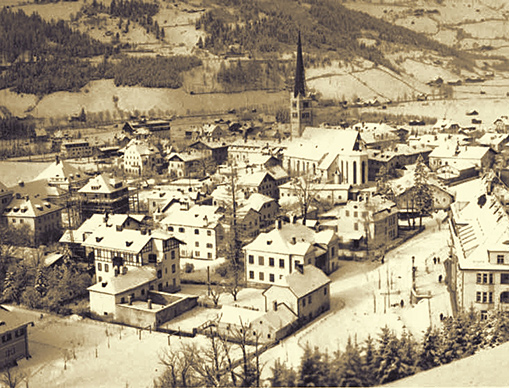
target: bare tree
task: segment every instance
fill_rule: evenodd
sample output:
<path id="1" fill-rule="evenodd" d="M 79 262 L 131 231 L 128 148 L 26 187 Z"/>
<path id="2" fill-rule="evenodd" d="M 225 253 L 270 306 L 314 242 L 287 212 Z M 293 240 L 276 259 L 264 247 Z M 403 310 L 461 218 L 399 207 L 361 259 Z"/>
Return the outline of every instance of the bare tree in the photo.
<path id="1" fill-rule="evenodd" d="M 25 378 L 19 371 L 15 372 L 10 368 L 8 368 L 4 370 L 0 376 L 0 383 L 4 386 L 8 388 L 15 388 L 19 387 L 21 383 Z"/>
<path id="2" fill-rule="evenodd" d="M 312 204 L 315 200 L 320 191 L 315 178 L 309 174 L 305 174 L 297 177 L 292 180 L 292 187 L 296 196 L 297 196 L 301 214 L 303 221 L 303 225 L 306 222 L 309 209 Z"/>
<path id="3" fill-rule="evenodd" d="M 220 298 L 222 292 L 222 286 L 216 285 L 212 285 L 210 288 L 210 292 L 209 297 L 213 302 L 216 307 L 218 306 Z"/>

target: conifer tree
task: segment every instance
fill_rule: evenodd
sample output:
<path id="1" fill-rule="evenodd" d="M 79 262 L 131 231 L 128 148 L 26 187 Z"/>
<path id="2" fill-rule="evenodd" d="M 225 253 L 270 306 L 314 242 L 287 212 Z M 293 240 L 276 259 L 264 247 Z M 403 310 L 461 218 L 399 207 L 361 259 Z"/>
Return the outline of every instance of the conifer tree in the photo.
<path id="1" fill-rule="evenodd" d="M 340 386 L 349 387 L 359 387 L 363 386 L 362 377 L 362 365 L 360 353 L 358 345 L 356 341 L 352 342 L 351 337 L 349 337 L 347 343 L 345 351 L 343 354 L 343 358 L 344 368 L 342 377 L 340 381 Z"/>
<path id="2" fill-rule="evenodd" d="M 363 350 L 362 365 L 362 378 L 363 386 L 372 386 L 376 384 L 375 356 L 376 350 L 373 338 L 369 335 L 364 344 Z"/>
<path id="3" fill-rule="evenodd" d="M 376 375 L 378 384 L 384 384 L 399 379 L 401 376 L 401 361 L 399 351 L 399 342 L 395 334 L 387 326 L 382 329 L 380 336 L 378 349 L 375 364 L 377 367 Z"/>
<path id="4" fill-rule="evenodd" d="M 313 348 L 308 344 L 306 344 L 301 362 L 298 385 L 301 386 L 324 386 L 327 379 L 326 368 L 322 359 L 322 356 L 317 347 Z"/>
<path id="5" fill-rule="evenodd" d="M 285 362 L 281 362 L 278 358 L 275 362 L 273 367 L 271 367 L 272 375 L 269 379 L 272 387 L 287 387 L 296 386 L 297 382 L 297 375 L 293 368 L 287 366 Z"/>
<path id="6" fill-rule="evenodd" d="M 427 181 L 427 168 L 425 164 L 421 155 L 419 155 L 416 166 L 414 176 L 414 194 L 416 209 L 419 213 L 420 221 L 420 227 L 422 227 L 422 219 L 423 215 L 428 214 L 432 211 L 433 201 L 430 188 Z"/>
<path id="7" fill-rule="evenodd" d="M 441 365 L 440 356 L 440 333 L 430 327 L 426 330 L 422 343 L 422 347 L 418 359 L 417 366 L 422 370 L 427 370 L 437 366 Z"/>

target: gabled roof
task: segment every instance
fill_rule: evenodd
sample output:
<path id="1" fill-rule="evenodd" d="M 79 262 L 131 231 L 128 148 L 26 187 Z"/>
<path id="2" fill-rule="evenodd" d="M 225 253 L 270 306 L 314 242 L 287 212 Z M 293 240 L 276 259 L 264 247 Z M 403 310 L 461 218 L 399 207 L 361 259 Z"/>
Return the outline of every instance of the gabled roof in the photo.
<path id="1" fill-rule="evenodd" d="M 301 137 L 285 142 L 288 148 L 284 153 L 285 157 L 305 158 L 321 160 L 326 153 L 351 153 L 359 148 L 359 134 L 356 130 L 337 128 L 307 127 L 303 132 Z"/>
<path id="2" fill-rule="evenodd" d="M 490 148 L 483 146 L 456 146 L 449 144 L 450 145 L 440 146 L 434 149 L 429 156 L 431 158 L 445 158 L 468 159 L 474 159 L 479 160 L 486 155 L 486 153 L 490 152 Z"/>
<path id="3" fill-rule="evenodd" d="M 63 180 L 67 183 L 77 181 L 81 181 L 86 180 L 90 177 L 84 173 L 70 164 L 66 161 L 62 160 L 57 160 L 51 164 L 34 179 L 39 180 L 43 179 L 51 182 L 55 180 Z"/>
<path id="4" fill-rule="evenodd" d="M 125 188 L 124 184 L 121 180 L 113 179 L 108 175 L 104 173 L 90 179 L 88 183 L 82 188 L 78 191 L 81 193 L 111 193 L 119 190 Z"/>
<path id="5" fill-rule="evenodd" d="M 195 152 L 173 152 L 165 158 L 169 161 L 185 161 L 183 162 L 199 160 L 209 158 L 209 155 L 205 153 Z"/>
<path id="6" fill-rule="evenodd" d="M 124 152 L 128 150 L 133 150 L 137 153 L 142 156 L 157 154 L 159 153 L 158 149 L 155 147 L 145 142 L 140 140 L 132 139 L 126 146 L 124 149 Z"/>
<path id="7" fill-rule="evenodd" d="M 0 161 L 0 180 L 8 187 L 16 185 L 20 182 L 29 182 L 33 180 L 49 166 L 51 165 L 51 163 L 45 162 L 12 162 Z"/>
<path id="8" fill-rule="evenodd" d="M 301 298 L 326 285 L 332 281 L 326 276 L 322 270 L 312 265 L 304 265 L 302 274 L 298 269 L 285 277 L 284 282 L 289 289 L 299 298 Z"/>
<path id="9" fill-rule="evenodd" d="M 284 303 L 278 303 L 277 311 L 271 310 L 261 317 L 260 316 L 260 320 L 264 320 L 266 322 L 275 330 L 279 330 L 288 326 L 295 322 L 298 318 L 296 314 Z"/>
<path id="10" fill-rule="evenodd" d="M 129 268 L 126 274 L 120 274 L 105 281 L 97 283 L 87 288 L 89 291 L 94 292 L 103 293 L 111 295 L 116 295 L 138 287 L 148 283 L 156 279 L 156 269 L 150 266 L 146 266 L 140 267 Z"/>
<path id="11" fill-rule="evenodd" d="M 67 191 L 57 186 L 50 186 L 47 180 L 43 179 L 24 183 L 13 186 L 9 189 L 15 194 L 19 193 L 23 196 L 27 195 L 33 198 L 38 198 L 44 200 L 50 198 L 57 198 L 67 193 Z"/>
<path id="12" fill-rule="evenodd" d="M 222 217 L 223 219 L 223 214 L 218 213 L 219 206 L 195 205 L 188 210 L 182 210 L 178 209 L 171 213 L 161 221 L 161 224 L 168 225 L 178 225 L 192 227 L 201 227 L 214 228 L 219 222 Z"/>
<path id="13" fill-rule="evenodd" d="M 13 198 L 7 207 L 4 209 L 3 216 L 28 217 L 39 217 L 53 212 L 62 210 L 62 207 L 42 200 L 37 198 L 24 197 L 20 198 Z"/>
<path id="14" fill-rule="evenodd" d="M 137 255 L 147 244 L 153 237 L 147 233 L 143 234 L 140 230 L 123 229 L 119 232 L 114 225 L 107 225 L 103 224 L 98 227 L 87 237 L 83 243 L 84 246 L 129 252 Z"/>
<path id="15" fill-rule="evenodd" d="M 312 249 L 315 242 L 316 232 L 306 226 L 299 224 L 285 224 L 279 229 L 274 229 L 266 233 L 262 233 L 256 237 L 254 241 L 244 247 L 246 251 L 252 250 L 257 251 L 286 254 L 285 255 L 291 254 L 303 256 L 311 249 Z"/>
<path id="16" fill-rule="evenodd" d="M 272 198 L 259 193 L 252 193 L 246 201 L 244 207 L 250 208 L 254 210 L 259 212 L 263 206 L 264 205 L 271 202 L 275 202 L 276 201 Z"/>
<path id="17" fill-rule="evenodd" d="M 238 178 L 238 182 L 237 183 L 239 187 L 241 186 L 256 187 L 260 186 L 267 175 L 271 178 L 270 179 L 274 180 L 274 179 L 270 173 L 266 171 L 256 171 L 256 172 L 245 174 Z"/>

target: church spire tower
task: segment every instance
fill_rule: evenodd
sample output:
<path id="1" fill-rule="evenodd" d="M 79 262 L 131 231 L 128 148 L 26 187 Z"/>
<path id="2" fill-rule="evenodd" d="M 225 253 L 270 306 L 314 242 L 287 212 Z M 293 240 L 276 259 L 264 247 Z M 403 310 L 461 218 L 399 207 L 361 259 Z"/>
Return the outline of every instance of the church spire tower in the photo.
<path id="1" fill-rule="evenodd" d="M 312 126 L 313 120 L 311 99 L 306 95 L 305 88 L 305 76 L 302 49 L 301 36 L 299 31 L 297 46 L 297 50 L 296 67 L 294 89 L 291 95 L 290 117 L 292 137 L 300 137 L 305 127 Z"/>

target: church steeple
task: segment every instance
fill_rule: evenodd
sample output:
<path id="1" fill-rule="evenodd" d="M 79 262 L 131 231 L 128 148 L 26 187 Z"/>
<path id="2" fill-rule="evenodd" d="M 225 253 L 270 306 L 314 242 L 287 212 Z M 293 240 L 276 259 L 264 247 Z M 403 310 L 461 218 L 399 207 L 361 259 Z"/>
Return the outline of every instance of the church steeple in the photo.
<path id="1" fill-rule="evenodd" d="M 294 97 L 297 97 L 298 95 L 305 96 L 305 79 L 302 49 L 300 30 L 298 36 L 297 50 L 296 69 L 295 76 L 294 93 Z"/>
<path id="2" fill-rule="evenodd" d="M 301 137 L 302 134 L 305 128 L 313 125 L 313 121 L 312 102 L 310 97 L 306 96 L 305 87 L 305 77 L 303 60 L 301 38 L 299 31 L 297 49 L 296 68 L 294 90 L 290 95 L 290 100 L 291 104 L 290 109 L 290 120 L 292 137 Z"/>

